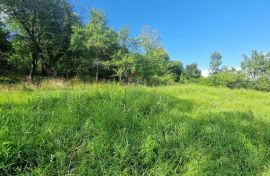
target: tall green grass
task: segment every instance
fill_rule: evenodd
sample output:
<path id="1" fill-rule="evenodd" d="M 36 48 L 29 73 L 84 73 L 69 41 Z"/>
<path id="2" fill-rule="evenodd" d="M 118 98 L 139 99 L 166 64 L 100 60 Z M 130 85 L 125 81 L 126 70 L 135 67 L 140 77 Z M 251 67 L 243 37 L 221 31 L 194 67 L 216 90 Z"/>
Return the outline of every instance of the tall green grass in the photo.
<path id="1" fill-rule="evenodd" d="M 1 86 L 0 98 L 0 175 L 139 175 L 270 175 L 270 94 L 244 90 L 233 90 L 192 85 L 169 86 L 152 88 L 106 84 L 89 85 L 85 84 L 67 84 L 63 82 L 55 84 L 48 83 L 38 86 L 19 85 L 15 87 Z"/>

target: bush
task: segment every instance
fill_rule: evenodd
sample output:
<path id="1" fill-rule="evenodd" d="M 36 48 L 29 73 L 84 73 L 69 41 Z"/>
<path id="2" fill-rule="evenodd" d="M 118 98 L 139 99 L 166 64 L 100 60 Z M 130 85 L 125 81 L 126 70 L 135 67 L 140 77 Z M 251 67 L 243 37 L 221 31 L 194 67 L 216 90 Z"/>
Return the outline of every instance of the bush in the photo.
<path id="1" fill-rule="evenodd" d="M 250 82 L 249 87 L 253 89 L 261 91 L 270 92 L 270 76 L 266 75 L 264 76 L 263 76 L 255 80 Z"/>
<path id="2" fill-rule="evenodd" d="M 9 78 L 8 77 L 0 76 L 0 83 L 5 84 L 13 84 L 18 82 L 18 80 Z"/>
<path id="3" fill-rule="evenodd" d="M 173 74 L 166 74 L 168 75 L 160 76 L 154 76 L 149 79 L 148 85 L 152 86 L 156 86 L 167 85 L 175 83 L 174 76 Z"/>
<path id="4" fill-rule="evenodd" d="M 210 79 L 209 78 L 201 77 L 200 78 L 189 80 L 188 82 L 199 84 L 203 85 L 207 85 L 207 86 L 211 85 Z"/>
<path id="5" fill-rule="evenodd" d="M 171 85 L 176 83 L 174 79 L 175 79 L 174 75 L 172 74 L 165 74 L 167 75 L 160 76 L 156 75 L 152 76 L 147 79 L 144 80 L 144 79 L 137 77 L 134 81 L 133 79 L 133 83 L 141 85 L 152 86 L 158 86 Z"/>
<path id="6" fill-rule="evenodd" d="M 205 84 L 213 86 L 221 86 L 228 87 L 234 89 L 234 88 L 238 88 L 247 87 L 245 86 L 246 84 L 245 75 L 240 73 L 239 73 L 221 72 L 221 73 L 214 75 L 210 77 L 205 80 L 204 81 Z"/>
<path id="7" fill-rule="evenodd" d="M 195 83 L 203 85 L 212 86 L 218 86 L 227 87 L 232 89 L 241 88 L 254 89 L 259 91 L 270 92 L 270 77 L 269 75 L 265 75 L 254 80 L 248 80 L 244 74 L 240 73 L 221 72 L 221 73 L 211 76 L 207 78 L 201 78 L 190 81 L 189 82 Z"/>

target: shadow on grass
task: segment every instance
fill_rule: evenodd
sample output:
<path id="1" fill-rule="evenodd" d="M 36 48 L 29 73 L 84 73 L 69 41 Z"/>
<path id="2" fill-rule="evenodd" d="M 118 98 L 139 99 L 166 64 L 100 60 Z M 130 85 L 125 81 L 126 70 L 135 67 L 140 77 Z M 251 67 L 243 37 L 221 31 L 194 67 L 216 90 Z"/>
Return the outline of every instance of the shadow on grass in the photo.
<path id="1" fill-rule="evenodd" d="M 189 117 L 185 118 L 174 117 L 174 123 L 158 128 L 163 130 L 156 136 L 155 140 L 158 141 L 158 156 L 161 156 L 159 151 L 163 152 L 162 162 L 173 164 L 174 169 L 165 174 L 167 174 L 216 175 L 256 175 L 261 173 L 268 169 L 267 166 L 270 160 L 269 156 L 270 138 L 269 124 L 257 121 L 254 127 L 254 122 L 251 118 L 249 113 L 245 112 L 220 112 L 218 113 L 211 113 L 201 114 L 198 118 L 194 119 Z M 155 168 L 156 163 L 159 163 L 160 158 L 156 158 L 152 167 Z"/>
<path id="2" fill-rule="evenodd" d="M 64 93 L 57 97 L 48 96 L 41 98 L 34 98 L 26 104 L 16 105 L 9 104 L 0 106 L 1 123 L 2 129 L 0 135 L 1 146 L 0 159 L 0 175 L 14 175 L 20 173 L 54 175 L 76 174 L 83 175 L 140 175 L 144 174 L 155 175 L 254 175 L 262 173 L 270 161 L 269 153 L 270 141 L 269 124 L 253 120 L 248 112 L 228 112 L 206 113 L 193 117 L 193 111 L 196 107 L 195 102 L 163 94 L 150 93 L 139 89 L 133 89 L 120 93 L 111 93 L 110 91 L 96 92 L 92 94 L 82 93 L 72 94 Z"/>

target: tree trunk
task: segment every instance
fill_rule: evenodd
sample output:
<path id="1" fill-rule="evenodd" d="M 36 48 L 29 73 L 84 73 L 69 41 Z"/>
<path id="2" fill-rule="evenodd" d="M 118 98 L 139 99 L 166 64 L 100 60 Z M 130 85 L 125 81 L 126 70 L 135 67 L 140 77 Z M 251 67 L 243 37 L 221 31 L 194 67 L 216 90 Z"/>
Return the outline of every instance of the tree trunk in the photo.
<path id="1" fill-rule="evenodd" d="M 35 75 L 37 63 L 38 53 L 35 51 L 33 51 L 32 54 L 32 62 L 30 71 L 29 76 L 29 78 L 28 78 L 31 83 L 33 80 L 34 75 Z"/>
<path id="2" fill-rule="evenodd" d="M 98 75 L 99 77 L 98 73 L 99 75 L 99 66 L 97 64 L 96 73 L 96 81 L 97 83 L 99 79 Z"/>

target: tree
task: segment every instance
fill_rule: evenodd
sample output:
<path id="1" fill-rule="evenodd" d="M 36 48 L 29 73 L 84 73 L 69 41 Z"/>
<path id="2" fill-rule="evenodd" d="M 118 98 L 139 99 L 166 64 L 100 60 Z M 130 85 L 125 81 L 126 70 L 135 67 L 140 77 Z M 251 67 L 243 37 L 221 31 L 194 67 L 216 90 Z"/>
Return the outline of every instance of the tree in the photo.
<path id="1" fill-rule="evenodd" d="M 129 82 L 132 76 L 136 71 L 136 54 L 128 53 L 123 53 L 121 50 L 114 55 L 112 60 L 103 63 L 108 66 L 112 68 L 116 75 L 119 79 L 120 82 L 124 80 L 126 81 L 124 82 Z"/>
<path id="2" fill-rule="evenodd" d="M 220 73 L 224 73 L 222 72 L 229 73 L 237 73 L 241 71 L 239 70 L 238 70 L 234 67 L 223 66 L 220 71 Z"/>
<path id="3" fill-rule="evenodd" d="M 192 64 L 186 66 L 185 72 L 185 76 L 188 80 L 190 79 L 199 78 L 201 76 L 201 72 L 198 68 L 196 63 L 192 63 Z"/>
<path id="4" fill-rule="evenodd" d="M 210 70 L 209 70 L 211 75 L 214 75 L 220 72 L 221 68 L 220 70 L 220 67 L 222 63 L 222 57 L 220 53 L 216 51 L 214 52 L 213 52 L 210 58 Z"/>
<path id="5" fill-rule="evenodd" d="M 10 71 L 10 68 L 13 68 L 11 64 L 9 63 L 7 59 L 9 55 L 12 48 L 11 46 L 10 37 L 9 33 L 4 24 L 0 21 L 0 76 L 4 73 L 4 69 L 6 71 Z"/>
<path id="6" fill-rule="evenodd" d="M 130 82 L 136 73 L 136 62 L 138 58 L 137 47 L 137 45 L 136 40 L 130 37 L 130 33 L 128 28 L 123 28 L 118 34 L 118 38 L 119 48 L 117 52 L 112 56 L 112 60 L 106 61 L 104 63 L 108 68 L 112 68 L 113 72 L 114 70 L 115 75 L 112 75 L 113 77 L 118 76 L 120 83 L 121 81 Z"/>
<path id="7" fill-rule="evenodd" d="M 56 67 L 58 75 L 64 76 L 67 77 L 74 76 L 77 72 L 76 68 L 78 64 L 78 60 L 76 57 L 77 53 L 70 49 L 70 45 L 71 37 L 73 33 L 73 30 L 72 30 L 74 26 L 82 26 L 81 21 L 79 17 L 76 13 L 74 13 L 72 8 L 70 4 L 66 1 L 63 1 L 61 7 L 61 13 L 62 17 L 58 20 L 62 21 L 62 24 L 56 28 L 59 33 L 54 34 L 54 42 L 50 43 L 48 43 L 46 51 L 48 60 L 48 62 Z"/>
<path id="8" fill-rule="evenodd" d="M 179 82 L 180 80 L 181 75 L 183 74 L 184 70 L 183 64 L 179 61 L 169 61 L 168 63 L 168 67 L 169 73 L 173 74 L 175 82 Z"/>
<path id="9" fill-rule="evenodd" d="M 256 50 L 253 50 L 251 56 L 244 55 L 244 60 L 241 64 L 241 67 L 248 77 L 252 79 L 256 79 L 266 74 L 270 69 L 270 64 L 269 53 L 265 54 Z"/>
<path id="10" fill-rule="evenodd" d="M 139 43 L 143 52 L 141 56 L 138 60 L 137 62 L 137 66 L 138 70 L 141 74 L 144 84 L 146 84 L 150 81 L 151 77 L 158 77 L 162 76 L 167 73 L 167 69 L 166 67 L 169 60 L 169 56 L 165 50 L 162 46 L 160 42 L 160 37 L 157 32 L 153 30 L 149 27 L 144 27 L 142 34 L 139 37 Z"/>
<path id="11" fill-rule="evenodd" d="M 25 40 L 21 40 L 21 38 L 15 35 L 16 36 L 12 36 L 12 41 L 11 39 L 12 46 L 12 50 L 9 55 L 8 60 L 16 69 L 20 74 L 29 74 L 29 69 L 31 65 L 32 61 L 31 53 L 31 49 L 29 46 L 27 41 Z"/>
<path id="12" fill-rule="evenodd" d="M 78 26 L 73 29 L 74 33 L 71 38 L 71 45 L 74 50 L 78 50 L 82 51 L 83 62 L 87 69 L 88 70 L 95 68 L 95 73 L 96 81 L 100 80 L 99 79 L 99 70 L 105 60 L 106 61 L 111 60 L 111 58 L 117 49 L 118 47 L 117 37 L 117 33 L 107 26 L 107 22 L 105 14 L 103 12 L 93 9 L 91 12 L 91 17 L 90 21 L 86 27 L 82 27 Z"/>
<path id="13" fill-rule="evenodd" d="M 142 34 L 139 37 L 139 41 L 141 46 L 145 53 L 148 53 L 156 50 L 160 48 L 162 48 L 160 35 L 159 34 L 158 32 L 154 30 L 149 26 L 144 26 L 142 30 Z"/>
<path id="14" fill-rule="evenodd" d="M 29 75 L 29 79 L 31 82 L 36 71 L 37 65 L 39 60 L 42 61 L 42 65 L 53 75 L 55 75 L 55 73 L 48 61 L 49 58 L 54 58 L 59 57 L 59 53 L 63 48 L 62 46 L 64 37 L 63 37 L 65 26 L 66 9 L 68 5 L 68 2 L 64 0 L 46 0 L 48 1 L 40 0 L 10 0 L 8 1 L 4 0 L 0 0 L 1 9 L 5 16 L 10 28 L 13 29 L 13 33 L 20 41 L 24 40 L 27 47 L 30 51 L 32 61 L 31 62 L 31 67 Z"/>
<path id="15" fill-rule="evenodd" d="M 122 28 L 118 34 L 118 41 L 120 48 L 123 52 L 130 53 L 128 52 L 134 53 L 138 53 L 139 51 L 138 52 L 139 44 L 138 39 L 134 38 L 131 38 L 130 35 L 130 29 L 127 27 L 123 27 L 125 28 Z"/>
<path id="16" fill-rule="evenodd" d="M 9 37 L 9 33 L 2 22 L 0 20 L 0 57 L 3 57 L 9 52 L 11 48 L 11 44 L 9 40 L 8 41 Z"/>

